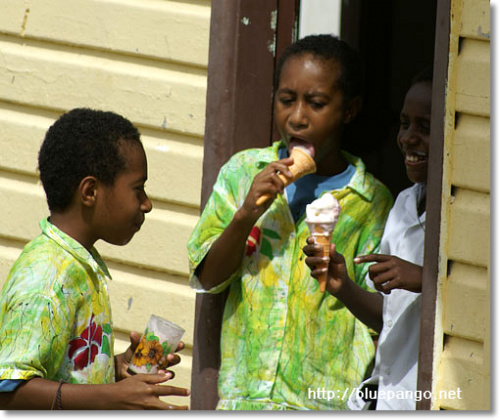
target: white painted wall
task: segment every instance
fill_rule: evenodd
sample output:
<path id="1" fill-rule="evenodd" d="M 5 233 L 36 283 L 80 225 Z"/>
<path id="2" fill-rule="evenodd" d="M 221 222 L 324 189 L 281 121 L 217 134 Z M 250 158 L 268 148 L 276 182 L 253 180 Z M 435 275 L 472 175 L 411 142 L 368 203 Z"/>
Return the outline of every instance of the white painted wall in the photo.
<path id="1" fill-rule="evenodd" d="M 299 27 L 299 39 L 311 34 L 322 34 L 326 33 L 338 36 L 340 35 L 341 0 L 302 0 L 300 4 Z"/>

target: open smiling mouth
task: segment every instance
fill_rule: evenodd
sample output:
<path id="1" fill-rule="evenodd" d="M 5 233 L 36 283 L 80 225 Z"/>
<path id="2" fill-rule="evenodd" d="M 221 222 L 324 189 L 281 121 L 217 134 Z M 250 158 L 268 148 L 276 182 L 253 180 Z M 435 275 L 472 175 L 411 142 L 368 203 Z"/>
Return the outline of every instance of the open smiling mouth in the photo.
<path id="1" fill-rule="evenodd" d="M 415 165 L 427 162 L 428 158 L 428 155 L 422 152 L 412 152 L 410 153 L 406 152 L 405 155 L 405 163 L 408 165 Z"/>

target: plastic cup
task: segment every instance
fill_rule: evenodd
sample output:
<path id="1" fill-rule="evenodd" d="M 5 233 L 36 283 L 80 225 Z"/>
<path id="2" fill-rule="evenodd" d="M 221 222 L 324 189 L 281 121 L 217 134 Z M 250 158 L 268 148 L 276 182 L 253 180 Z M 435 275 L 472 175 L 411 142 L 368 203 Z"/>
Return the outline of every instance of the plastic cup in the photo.
<path id="1" fill-rule="evenodd" d="M 173 323 L 155 315 L 151 315 L 144 333 L 136 349 L 129 366 L 129 370 L 134 373 L 156 373 L 162 369 L 166 369 L 168 364 L 167 357 L 169 353 L 174 353 L 185 331 L 184 329 Z"/>

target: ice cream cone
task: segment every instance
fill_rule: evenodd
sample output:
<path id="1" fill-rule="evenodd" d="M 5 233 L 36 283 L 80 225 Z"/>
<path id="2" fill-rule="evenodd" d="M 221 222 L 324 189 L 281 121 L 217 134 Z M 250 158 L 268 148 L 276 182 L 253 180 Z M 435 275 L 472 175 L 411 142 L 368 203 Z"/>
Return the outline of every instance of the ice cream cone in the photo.
<path id="1" fill-rule="evenodd" d="M 294 182 L 301 177 L 310 173 L 316 172 L 316 165 L 314 159 L 306 152 L 302 149 L 298 147 L 294 147 L 291 152 L 291 156 L 294 160 L 294 163 L 289 168 L 293 175 L 292 180 L 287 180 L 287 185 L 292 182 Z"/>
<path id="2" fill-rule="evenodd" d="M 291 156 L 294 160 L 294 163 L 288 168 L 293 175 L 291 179 L 286 177 L 282 173 L 278 174 L 278 175 L 285 185 L 285 187 L 305 175 L 316 172 L 316 165 L 313 158 L 305 151 L 298 147 L 294 147 L 291 152 L 290 158 Z M 258 205 L 265 203 L 271 196 L 266 194 L 259 197 L 256 203 Z"/>
<path id="3" fill-rule="evenodd" d="M 335 223 L 315 223 L 307 222 L 310 232 L 314 239 L 316 244 L 322 245 L 323 251 L 323 257 L 329 257 L 330 253 L 330 247 L 332 235 L 335 225 Z M 327 271 L 329 260 L 318 265 L 318 268 L 327 268 L 317 279 L 319 283 L 320 290 L 323 294 L 326 289 Z"/>

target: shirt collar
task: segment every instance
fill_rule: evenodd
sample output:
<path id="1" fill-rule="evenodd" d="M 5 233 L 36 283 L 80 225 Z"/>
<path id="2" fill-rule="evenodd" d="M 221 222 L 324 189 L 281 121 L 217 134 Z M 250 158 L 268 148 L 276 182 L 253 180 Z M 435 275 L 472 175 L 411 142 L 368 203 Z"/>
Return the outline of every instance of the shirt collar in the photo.
<path id="1" fill-rule="evenodd" d="M 345 159 L 355 167 L 355 172 L 346 188 L 350 188 L 351 189 L 360 195 L 366 200 L 370 202 L 372 201 L 375 189 L 375 184 L 369 179 L 371 176 L 366 170 L 365 165 L 361 159 L 343 150 L 342 154 Z M 257 160 L 263 163 L 267 164 L 277 160 L 278 158 L 278 150 L 286 145 L 283 140 L 274 142 L 270 147 L 260 149 L 257 156 Z"/>
<path id="2" fill-rule="evenodd" d="M 105 264 L 97 250 L 93 246 L 90 252 L 77 241 L 65 233 L 49 222 L 48 218 L 45 218 L 40 221 L 40 227 L 44 235 L 47 236 L 53 240 L 66 251 L 76 258 L 80 262 L 90 267 L 96 275 L 100 273 L 104 274 L 107 278 L 111 279 L 111 276 Z"/>

